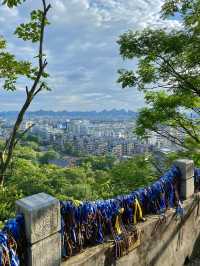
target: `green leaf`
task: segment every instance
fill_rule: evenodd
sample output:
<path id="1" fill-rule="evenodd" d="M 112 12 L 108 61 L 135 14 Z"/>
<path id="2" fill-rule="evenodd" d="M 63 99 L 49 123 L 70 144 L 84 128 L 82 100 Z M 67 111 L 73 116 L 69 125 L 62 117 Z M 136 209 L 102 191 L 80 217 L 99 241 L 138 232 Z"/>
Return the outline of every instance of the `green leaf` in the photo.
<path id="1" fill-rule="evenodd" d="M 15 35 L 19 38 L 23 39 L 25 41 L 31 41 L 34 43 L 39 42 L 41 33 L 41 27 L 43 15 L 43 11 L 39 10 L 35 10 L 31 12 L 31 19 L 29 23 L 23 23 L 18 26 L 15 31 Z M 49 23 L 47 19 L 45 21 L 45 26 L 50 24 Z"/>
<path id="2" fill-rule="evenodd" d="M 20 5 L 27 0 L 5 0 L 1 3 L 4 5 L 6 5 L 10 8 L 12 8 L 16 6 Z"/>
<path id="3" fill-rule="evenodd" d="M 118 41 L 121 56 L 124 60 L 133 61 L 134 65 L 134 70 L 127 69 L 119 70 L 119 77 L 118 81 L 123 88 L 128 87 L 134 87 L 139 90 L 143 91 L 147 107 L 141 110 L 138 118 L 136 130 L 137 134 L 144 137 L 148 131 L 157 131 L 161 128 L 173 128 L 183 132 L 185 138 L 192 138 L 197 144 L 200 143 L 200 137 L 199 116 L 198 112 L 195 118 L 191 119 L 189 114 L 194 114 L 200 105 L 200 75 L 199 71 L 200 59 L 200 19 L 199 15 L 200 11 L 200 0 L 165 0 L 162 10 L 163 18 L 171 19 L 174 16 L 181 17 L 182 28 L 172 29 L 154 29 L 146 28 L 141 31 L 129 31 L 121 35 Z"/>

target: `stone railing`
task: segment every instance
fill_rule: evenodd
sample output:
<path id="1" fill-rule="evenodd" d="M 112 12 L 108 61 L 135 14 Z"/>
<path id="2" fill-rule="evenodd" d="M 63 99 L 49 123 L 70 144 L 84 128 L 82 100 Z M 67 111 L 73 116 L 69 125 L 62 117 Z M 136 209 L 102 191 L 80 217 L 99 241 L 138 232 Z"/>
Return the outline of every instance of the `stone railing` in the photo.
<path id="1" fill-rule="evenodd" d="M 158 231 L 162 228 L 163 236 L 159 233 L 151 234 L 155 225 L 155 218 L 150 217 L 147 221 L 139 226 L 142 232 L 140 241 L 141 243 L 139 247 L 128 255 L 116 261 L 112 260 L 113 256 L 112 251 L 113 247 L 113 243 L 102 244 L 97 247 L 89 249 L 81 254 L 73 257 L 62 265 L 89 265 L 93 266 L 98 265 L 158 265 L 173 265 L 176 260 L 175 255 L 180 260 L 180 264 L 176 265 L 182 265 L 186 257 L 191 255 L 192 250 L 191 245 L 196 239 L 200 231 L 200 225 L 197 229 L 195 222 L 199 223 L 199 219 L 191 219 L 175 224 L 171 222 L 173 218 L 172 210 L 166 214 L 170 222 L 165 223 L 166 228 L 161 226 Z M 62 246 L 61 239 L 61 227 L 60 204 L 58 200 L 51 196 L 44 193 L 40 193 L 17 201 L 16 206 L 17 213 L 23 214 L 25 219 L 25 227 L 27 242 L 27 266 L 54 266 L 61 265 L 61 250 Z M 174 163 L 180 170 L 181 174 L 180 185 L 180 197 L 185 200 L 189 199 L 186 204 L 185 208 L 190 217 L 194 210 L 196 210 L 196 204 L 193 208 L 194 196 L 194 163 L 190 160 L 178 160 Z M 187 221 L 189 221 L 188 230 L 192 230 L 191 234 L 188 233 L 183 251 L 179 250 L 179 256 L 177 256 L 176 249 L 174 244 L 169 248 L 170 242 L 177 238 L 182 226 L 187 226 Z M 160 258 L 167 260 L 161 263 Z"/>

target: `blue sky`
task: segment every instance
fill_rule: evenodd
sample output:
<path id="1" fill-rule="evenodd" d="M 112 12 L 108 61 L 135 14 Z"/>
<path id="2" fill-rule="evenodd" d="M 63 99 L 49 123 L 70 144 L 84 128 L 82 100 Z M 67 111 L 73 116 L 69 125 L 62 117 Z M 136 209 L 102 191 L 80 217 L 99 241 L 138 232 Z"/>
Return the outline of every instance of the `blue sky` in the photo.
<path id="1" fill-rule="evenodd" d="M 110 109 L 114 108 L 121 109 L 128 109 L 136 111 L 144 105 L 143 96 L 134 89 L 130 89 L 122 90 L 119 84 L 116 83 L 117 77 L 117 69 L 125 67 L 134 68 L 135 62 L 123 62 L 119 54 L 119 48 L 116 42 L 120 34 L 127 31 L 128 29 L 139 30 L 147 26 L 154 27 L 176 27 L 179 23 L 175 20 L 167 21 L 163 22 L 160 18 L 159 13 L 163 0 L 51 0 L 52 8 L 50 14 L 51 25 L 48 29 L 46 34 L 45 49 L 49 63 L 48 70 L 51 76 L 49 80 L 49 84 L 52 89 L 52 92 L 44 92 L 36 98 L 30 110 L 66 110 L 70 111 L 77 110 L 81 111 Z M 42 0 L 26 0 L 25 4 L 18 8 L 10 10 L 4 6 L 0 7 L 0 34 L 7 38 L 9 51 L 16 54 L 17 58 L 30 60 L 34 62 L 34 57 L 37 52 L 36 47 L 27 42 L 16 39 L 12 34 L 17 24 L 26 21 L 30 11 L 34 8 L 40 7 Z M 5 92 L 0 89 L 0 111 L 9 110 L 19 110 L 25 96 L 25 84 L 21 81 L 18 85 L 18 92 Z"/>

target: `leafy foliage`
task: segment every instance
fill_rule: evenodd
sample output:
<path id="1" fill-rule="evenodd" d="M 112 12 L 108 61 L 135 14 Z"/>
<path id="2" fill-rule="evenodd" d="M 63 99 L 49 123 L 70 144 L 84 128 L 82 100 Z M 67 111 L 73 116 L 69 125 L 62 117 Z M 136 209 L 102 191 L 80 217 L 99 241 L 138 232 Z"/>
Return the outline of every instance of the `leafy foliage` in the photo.
<path id="1" fill-rule="evenodd" d="M 42 10 L 33 10 L 30 15 L 32 19 L 27 23 L 23 23 L 16 28 L 15 35 L 25 41 L 31 41 L 34 43 L 38 43 L 38 50 L 35 58 L 37 59 L 37 66 L 32 66 L 31 62 L 19 61 L 14 56 L 6 51 L 6 42 L 1 36 L 0 41 L 0 78 L 3 84 L 3 89 L 15 91 L 17 87 L 17 80 L 20 78 L 25 77 L 30 87 L 25 86 L 24 90 L 26 94 L 24 102 L 19 112 L 10 134 L 2 147 L 0 151 L 0 186 L 4 185 L 6 173 L 11 163 L 14 154 L 15 148 L 21 138 L 27 133 L 30 128 L 22 131 L 20 129 L 25 114 L 35 97 L 43 90 L 50 90 L 47 84 L 46 78 L 49 76 L 45 71 L 47 64 L 46 56 L 43 51 L 45 27 L 49 24 L 47 17 L 48 12 L 52 5 L 46 3 L 46 0 L 41 0 L 42 6 Z M 19 0 L 4 0 L 3 3 L 4 4 L 11 8 L 20 4 L 25 1 Z"/>
<path id="2" fill-rule="evenodd" d="M 8 6 L 10 8 L 12 8 L 16 6 L 20 5 L 24 2 L 26 1 L 24 0 L 4 0 L 3 3 L 4 4 Z"/>
<path id="3" fill-rule="evenodd" d="M 110 156 L 90 156 L 88 157 L 84 159 L 83 159 L 82 163 L 85 164 L 90 164 L 91 168 L 94 170 L 108 170 L 112 168 L 113 167 L 116 160 L 114 157 Z"/>
<path id="4" fill-rule="evenodd" d="M 139 187 L 142 187 L 152 182 L 158 175 L 149 161 L 144 160 L 143 156 L 137 157 L 130 160 L 119 163 L 113 163 L 113 158 L 105 157 L 92 157 L 86 158 L 84 162 L 80 167 L 70 168 L 61 168 L 54 165 L 40 163 L 41 158 L 47 154 L 44 152 L 38 152 L 38 145 L 27 146 L 25 142 L 23 145 L 18 145 L 16 148 L 10 169 L 9 176 L 6 180 L 5 187 L 0 190 L 0 221 L 3 221 L 13 215 L 15 210 L 15 200 L 19 198 L 41 192 L 45 192 L 54 196 L 62 200 L 66 199 L 91 200 L 113 197 L 120 194 L 129 192 Z"/>
<path id="5" fill-rule="evenodd" d="M 6 45 L 6 41 L 1 36 L 0 41 L 0 79 L 4 79 L 4 83 L 3 88 L 6 90 L 15 90 L 16 88 L 16 82 L 19 77 L 22 76 L 28 77 L 30 75 L 31 71 L 31 64 L 30 62 L 22 61 L 17 61 L 14 55 L 11 54 L 5 51 Z"/>
<path id="6" fill-rule="evenodd" d="M 50 161 L 48 160 L 54 160 L 59 159 L 60 156 L 59 155 L 56 151 L 52 150 L 49 151 L 43 154 L 40 158 L 40 162 L 44 164 L 46 164 Z"/>
<path id="7" fill-rule="evenodd" d="M 175 30 L 158 29 L 154 30 L 147 28 L 140 32 L 129 31 L 121 36 L 118 41 L 121 56 L 125 59 L 137 59 L 137 67 L 135 71 L 123 69 L 119 70 L 119 77 L 118 82 L 124 87 L 134 87 L 144 92 L 146 102 L 148 106 L 141 110 L 137 123 L 136 133 L 144 138 L 149 130 L 159 133 L 159 129 L 163 126 L 167 128 L 170 127 L 175 129 L 179 132 L 185 134 L 187 139 L 189 138 L 197 144 L 200 144 L 199 130 L 200 132 L 200 121 L 199 117 L 200 113 L 200 91 L 199 87 L 200 79 L 199 69 L 200 57 L 200 40 L 199 36 L 200 28 L 199 17 L 200 1 L 196 0 L 189 1 L 185 0 L 167 0 L 163 6 L 162 15 L 164 19 L 170 16 L 179 16 L 182 27 Z M 168 138 L 177 144 L 188 149 L 192 148 L 186 140 L 184 143 L 182 139 L 175 138 L 166 131 L 163 136 Z M 193 113 L 192 118 L 187 114 Z"/>
<path id="8" fill-rule="evenodd" d="M 17 37 L 23 39 L 24 41 L 31 40 L 33 43 L 38 42 L 39 42 L 41 35 L 41 28 L 43 17 L 43 11 L 39 10 L 33 10 L 31 13 L 31 20 L 30 22 L 25 24 L 23 23 L 19 26 L 16 28 L 15 33 Z M 48 25 L 49 25 L 49 23 L 47 19 L 45 19 L 45 26 Z"/>
<path id="9" fill-rule="evenodd" d="M 152 182 L 157 176 L 157 174 L 154 168 L 149 161 L 145 156 L 141 155 L 143 156 L 138 155 L 133 159 L 128 160 L 115 165 L 111 170 L 111 177 L 112 175 L 111 183 L 112 193 L 116 196 L 120 194 L 126 194 L 130 192 L 130 189 L 133 189 L 146 186 Z"/>
<path id="10" fill-rule="evenodd" d="M 0 189 L 0 221 L 5 221 L 6 220 L 10 217 L 14 217 L 15 215 L 15 201 L 20 198 L 23 197 L 23 193 L 17 190 L 15 186 L 10 185 L 8 186 L 3 187 L 5 188 Z M 1 225 L 1 222 L 0 223 Z"/>

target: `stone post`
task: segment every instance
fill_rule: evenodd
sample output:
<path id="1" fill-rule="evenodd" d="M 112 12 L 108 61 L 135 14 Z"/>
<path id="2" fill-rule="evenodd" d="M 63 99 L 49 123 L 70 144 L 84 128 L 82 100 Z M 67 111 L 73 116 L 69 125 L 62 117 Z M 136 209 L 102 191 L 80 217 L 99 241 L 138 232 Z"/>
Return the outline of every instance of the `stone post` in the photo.
<path id="1" fill-rule="evenodd" d="M 192 160 L 184 159 L 180 159 L 175 161 L 175 167 L 176 165 L 179 169 L 181 173 L 180 188 L 180 198 L 182 199 L 186 199 L 190 197 L 194 194 L 194 163 Z"/>
<path id="2" fill-rule="evenodd" d="M 40 193 L 35 195 L 24 198 L 16 201 L 16 207 L 17 213 L 23 214 L 25 219 L 25 227 L 26 237 L 28 242 L 27 253 L 27 266 L 59 266 L 61 263 L 61 236 L 60 232 L 61 228 L 60 207 L 59 201 L 53 197 L 44 193 Z"/>

